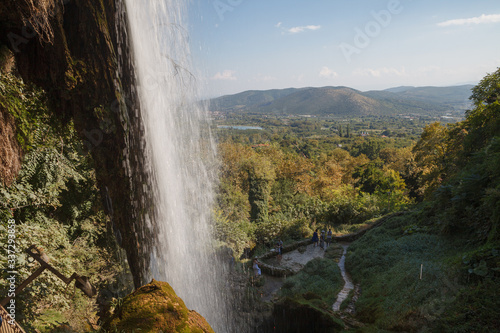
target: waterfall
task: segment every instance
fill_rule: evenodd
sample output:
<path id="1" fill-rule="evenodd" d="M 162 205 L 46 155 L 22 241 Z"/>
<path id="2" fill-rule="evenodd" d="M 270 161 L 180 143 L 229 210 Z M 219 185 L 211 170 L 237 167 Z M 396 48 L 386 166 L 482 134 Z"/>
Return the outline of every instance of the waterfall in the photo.
<path id="1" fill-rule="evenodd" d="M 144 129 L 146 166 L 153 189 L 151 194 L 154 199 L 152 205 L 154 214 L 145 216 L 146 225 L 155 236 L 151 242 L 154 246 L 150 254 L 150 271 L 145 275 L 169 283 L 190 309 L 194 309 L 206 318 L 216 332 L 234 332 L 228 312 L 228 303 L 222 286 L 225 282 L 222 266 L 217 263 L 213 249 L 210 225 L 216 175 L 215 144 L 210 134 L 206 112 L 197 102 L 196 78 L 191 67 L 188 38 L 185 26 L 186 0 L 126 0 L 126 6 L 139 101 Z"/>

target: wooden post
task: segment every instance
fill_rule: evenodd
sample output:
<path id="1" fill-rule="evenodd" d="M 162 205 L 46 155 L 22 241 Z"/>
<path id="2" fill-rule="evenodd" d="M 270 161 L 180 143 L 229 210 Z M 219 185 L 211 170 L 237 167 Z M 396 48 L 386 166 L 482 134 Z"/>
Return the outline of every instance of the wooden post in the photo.
<path id="1" fill-rule="evenodd" d="M 29 255 L 39 262 L 41 266 L 33 273 L 20 285 L 15 289 L 14 296 L 18 294 L 30 283 L 35 279 L 46 269 L 50 271 L 63 281 L 67 286 L 72 280 L 76 280 L 75 286 L 81 290 L 89 297 L 95 296 L 96 292 L 95 288 L 90 284 L 87 277 L 82 277 L 75 273 L 69 278 L 66 277 L 48 263 L 49 260 L 45 253 L 40 250 L 35 247 L 37 246 L 31 245 L 26 251 Z M 7 296 L 0 301 L 0 305 L 4 307 L 6 306 L 12 297 Z M 36 252 L 32 251 L 34 248 Z"/>
<path id="2" fill-rule="evenodd" d="M 420 280 L 422 280 L 423 266 L 423 264 L 421 264 L 420 273 Z"/>

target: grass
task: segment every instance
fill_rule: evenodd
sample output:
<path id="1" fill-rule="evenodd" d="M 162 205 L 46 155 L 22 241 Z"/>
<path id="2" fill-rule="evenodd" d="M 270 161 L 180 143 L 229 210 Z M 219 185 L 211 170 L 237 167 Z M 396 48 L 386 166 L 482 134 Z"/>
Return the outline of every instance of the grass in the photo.
<path id="1" fill-rule="evenodd" d="M 274 312 L 275 328 L 281 332 L 339 332 L 345 326 L 342 320 L 332 312 L 332 306 L 336 299 L 338 293 L 342 288 L 344 283 L 337 263 L 331 258 L 315 258 L 306 264 L 300 272 L 286 280 L 282 286 L 279 294 L 280 300 L 274 304 Z"/>
<path id="2" fill-rule="evenodd" d="M 414 331 L 425 332 L 429 331 L 450 332 L 484 331 L 497 332 L 492 328 L 499 324 L 499 281 L 495 279 L 493 268 L 489 277 L 477 276 L 477 272 L 484 274 L 484 269 L 466 270 L 461 258 L 478 251 L 471 245 L 465 245 L 464 240 L 452 238 L 430 233 L 424 228 L 418 228 L 417 213 L 410 213 L 405 215 L 389 219 L 382 225 L 368 232 L 361 238 L 352 244 L 348 250 L 347 267 L 356 283 L 361 283 L 362 293 L 356 305 L 358 319 L 370 324 L 368 330 Z M 422 266 L 422 279 L 420 279 L 420 270 Z M 476 323 L 470 325 L 471 320 Z"/>
<path id="3" fill-rule="evenodd" d="M 335 261 L 325 258 L 316 258 L 307 263 L 303 269 L 298 273 L 285 281 L 280 292 L 279 296 L 286 297 L 290 297 L 303 300 L 316 306 L 321 302 L 329 309 L 335 301 L 338 293 L 342 288 L 344 283 L 338 266 Z"/>
<path id="4" fill-rule="evenodd" d="M 358 224 L 341 224 L 335 227 L 333 231 L 334 235 L 339 236 L 355 233 L 368 228 L 374 224 L 380 219 L 378 218 L 374 218 Z"/>

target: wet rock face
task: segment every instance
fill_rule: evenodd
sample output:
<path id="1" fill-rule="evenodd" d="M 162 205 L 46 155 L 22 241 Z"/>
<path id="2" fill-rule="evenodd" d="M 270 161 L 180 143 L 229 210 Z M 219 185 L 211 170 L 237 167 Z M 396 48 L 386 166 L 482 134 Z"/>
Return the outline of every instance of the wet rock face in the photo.
<path id="1" fill-rule="evenodd" d="M 105 324 L 104 328 L 109 331 L 114 332 L 130 332 L 134 331 L 149 332 L 215 333 L 203 317 L 196 312 L 187 309 L 183 301 L 177 296 L 172 288 L 168 283 L 153 280 L 152 282 L 138 289 L 134 292 L 123 299 L 123 303 L 109 321 Z"/>
<path id="2" fill-rule="evenodd" d="M 127 35 L 127 24 L 124 18 L 124 5 L 122 0 L 16 0 L 0 1 L 0 49 L 6 47 L 14 56 L 16 70 L 25 82 L 34 83 L 48 93 L 50 106 L 54 113 L 64 121 L 73 121 L 82 141 L 82 152 L 92 154 L 95 165 L 97 179 L 103 194 L 104 208 L 113 221 L 113 229 L 121 246 L 125 249 L 136 287 L 140 286 L 145 282 L 149 264 L 149 255 L 152 245 L 147 242 L 154 231 L 144 227 L 146 215 L 152 216 L 148 198 L 149 188 L 142 155 L 144 144 L 142 136 L 143 126 L 136 102 L 135 82 Z"/>

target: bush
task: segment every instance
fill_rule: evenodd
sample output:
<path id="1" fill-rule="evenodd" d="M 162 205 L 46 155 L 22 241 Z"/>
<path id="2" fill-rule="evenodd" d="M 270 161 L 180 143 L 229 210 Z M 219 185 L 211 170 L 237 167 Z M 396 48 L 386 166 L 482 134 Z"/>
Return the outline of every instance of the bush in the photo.
<path id="1" fill-rule="evenodd" d="M 253 247 L 253 241 L 256 225 L 245 219 L 235 222 L 225 217 L 222 211 L 218 210 L 214 212 L 215 227 L 214 225 L 216 239 L 222 242 L 232 249 L 236 258 L 239 258 L 243 252 L 245 248 Z"/>
<path id="2" fill-rule="evenodd" d="M 269 217 L 269 219 L 257 223 L 256 226 L 255 233 L 256 241 L 261 244 L 272 245 L 279 239 L 286 240 L 302 240 L 312 234 L 312 230 L 309 225 L 309 221 L 305 218 L 297 218 L 293 219 L 287 218 L 282 214 L 278 213 Z"/>
<path id="3" fill-rule="evenodd" d="M 379 198 L 375 195 L 373 195 L 364 193 L 353 197 L 345 196 L 339 196 L 329 203 L 326 209 L 324 218 L 327 223 L 332 225 L 351 224 L 359 224 L 374 217 L 381 215 L 382 209 L 380 206 Z"/>

